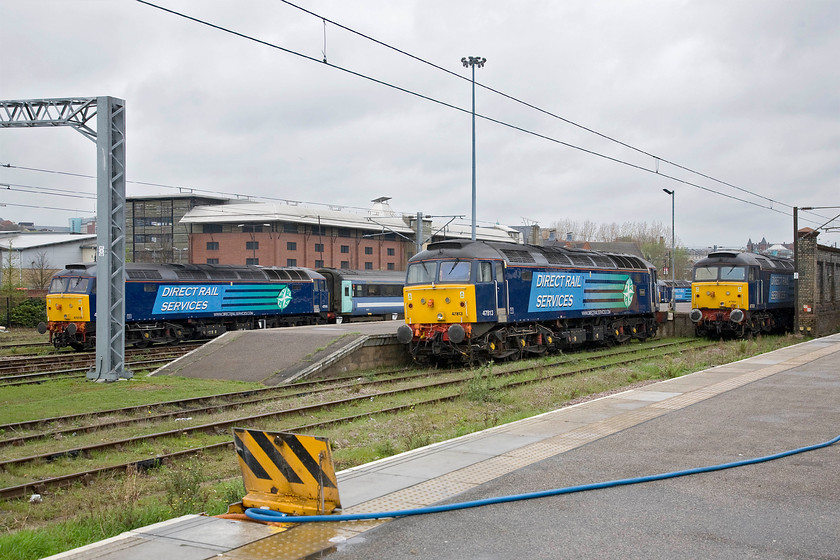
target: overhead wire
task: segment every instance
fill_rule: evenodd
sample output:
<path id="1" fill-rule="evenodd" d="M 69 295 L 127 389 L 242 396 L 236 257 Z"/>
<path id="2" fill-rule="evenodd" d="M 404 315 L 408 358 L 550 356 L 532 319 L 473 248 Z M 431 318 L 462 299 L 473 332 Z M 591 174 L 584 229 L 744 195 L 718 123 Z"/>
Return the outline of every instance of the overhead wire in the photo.
<path id="1" fill-rule="evenodd" d="M 554 113 L 479 82 L 475 82 L 476 86 L 554 118 L 649 157 L 653 158 L 657 165 L 660 161 L 681 169 L 762 199 L 791 208 L 792 210 L 793 206 L 759 194 L 695 170 L 649 152 L 591 128 Z M 288 0 L 280 0 L 281 2 L 330 24 L 419 62 L 463 80 L 471 82 L 470 78 L 372 37 L 295 4 Z"/>
<path id="2" fill-rule="evenodd" d="M 556 118 L 655 159 L 656 169 L 652 169 L 554 138 L 478 113 L 474 114 L 478 118 L 576 150 L 639 170 L 654 174 L 660 177 L 731 199 L 785 215 L 792 215 L 771 206 L 776 203 L 793 209 L 792 206 L 693 170 L 664 158 L 657 156 L 587 127 L 523 101 L 504 93 L 475 82 L 481 87 Z M 420 93 L 338 65 L 328 62 L 325 55 L 322 60 L 264 40 L 167 8 L 146 0 L 136 0 L 137 2 L 232 35 L 318 63 L 349 74 L 463 113 L 472 114 L 472 111 Z M 658 167 L 658 162 L 662 162 L 768 201 L 772 204 L 768 206 L 719 191 L 661 172 Z M 339 27 L 413 59 L 463 79 L 468 78 L 354 30 L 285 0 L 281 0 L 286 4 Z"/>

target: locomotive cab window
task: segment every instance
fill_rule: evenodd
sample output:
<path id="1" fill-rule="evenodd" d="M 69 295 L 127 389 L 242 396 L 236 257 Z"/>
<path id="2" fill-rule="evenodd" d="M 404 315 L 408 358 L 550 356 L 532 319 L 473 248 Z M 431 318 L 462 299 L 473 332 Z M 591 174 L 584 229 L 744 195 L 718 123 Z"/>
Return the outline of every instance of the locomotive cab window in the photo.
<path id="1" fill-rule="evenodd" d="M 469 261 L 441 261 L 439 279 L 442 282 L 465 282 L 470 280 L 471 264 Z"/>
<path id="2" fill-rule="evenodd" d="M 718 276 L 718 267 L 713 267 L 708 266 L 704 267 L 696 267 L 694 270 L 694 281 L 706 281 L 717 280 Z"/>
<path id="3" fill-rule="evenodd" d="M 720 280 L 729 280 L 742 281 L 746 280 L 746 267 L 730 266 L 720 267 Z"/>
<path id="4" fill-rule="evenodd" d="M 90 278 L 72 277 L 68 279 L 67 290 L 68 293 L 87 293 Z"/>
<path id="5" fill-rule="evenodd" d="M 406 284 L 415 284 L 430 283 L 435 280 L 436 264 L 435 262 L 420 262 L 411 264 L 408 268 L 407 275 Z"/>
<path id="6" fill-rule="evenodd" d="M 62 293 L 66 291 L 66 278 L 55 278 L 51 281 L 49 289 L 49 293 Z"/>

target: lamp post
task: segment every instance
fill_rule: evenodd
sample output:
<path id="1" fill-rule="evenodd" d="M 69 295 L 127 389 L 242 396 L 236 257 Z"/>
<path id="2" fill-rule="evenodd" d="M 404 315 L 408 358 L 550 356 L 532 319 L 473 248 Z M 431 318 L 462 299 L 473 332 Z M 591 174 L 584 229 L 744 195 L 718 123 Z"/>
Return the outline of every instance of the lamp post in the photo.
<path id="1" fill-rule="evenodd" d="M 476 241 L 476 144 L 475 121 L 475 67 L 483 67 L 486 62 L 486 58 L 469 56 L 471 57 L 464 57 L 460 60 L 465 67 L 471 67 L 472 71 L 472 228 L 471 237 L 472 241 Z"/>
<path id="2" fill-rule="evenodd" d="M 675 191 L 666 189 L 661 189 L 666 193 L 671 196 L 672 202 L 672 233 L 671 256 L 671 268 L 672 284 L 670 306 L 673 314 L 675 310 L 675 211 Z"/>

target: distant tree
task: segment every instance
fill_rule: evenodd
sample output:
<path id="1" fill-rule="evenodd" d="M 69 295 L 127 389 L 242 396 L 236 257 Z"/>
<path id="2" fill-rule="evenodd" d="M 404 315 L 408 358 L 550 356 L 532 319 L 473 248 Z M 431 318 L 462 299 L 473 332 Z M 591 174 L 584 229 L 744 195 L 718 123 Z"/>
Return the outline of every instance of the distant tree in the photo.
<path id="1" fill-rule="evenodd" d="M 29 273 L 29 280 L 33 288 L 46 289 L 49 285 L 53 274 L 55 270 L 49 260 L 46 251 L 37 252 L 36 258 L 31 263 L 31 267 Z"/>
<path id="2" fill-rule="evenodd" d="M 658 268 L 660 279 L 670 279 L 671 275 L 670 270 L 666 276 L 663 271 L 670 268 L 671 236 L 671 231 L 669 227 L 660 222 L 654 222 L 650 224 L 646 222 L 603 223 L 598 225 L 588 220 L 581 222 L 564 218 L 554 222 L 553 227 L 557 230 L 558 240 L 565 240 L 567 232 L 572 232 L 573 241 L 624 242 L 637 242 L 641 248 L 644 258 Z M 676 238 L 676 279 L 690 279 L 691 268 L 688 258 L 688 252 L 684 247 L 680 247 L 680 241 Z"/>
<path id="3" fill-rule="evenodd" d="M 2 270 L 0 270 L 0 292 L 5 296 L 12 296 L 16 294 L 17 289 L 21 287 L 21 275 L 19 257 L 12 248 L 12 243 L 7 250 L 0 252 L 2 265 Z"/>

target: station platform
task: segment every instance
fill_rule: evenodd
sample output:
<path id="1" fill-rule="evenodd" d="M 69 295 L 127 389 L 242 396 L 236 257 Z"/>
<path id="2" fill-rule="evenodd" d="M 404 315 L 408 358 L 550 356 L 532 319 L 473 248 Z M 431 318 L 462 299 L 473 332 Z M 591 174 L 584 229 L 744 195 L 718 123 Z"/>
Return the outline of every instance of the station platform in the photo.
<path id="1" fill-rule="evenodd" d="M 392 347 L 393 360 L 387 360 L 381 351 L 377 352 L 377 364 L 403 363 L 409 360 L 403 346 L 398 344 L 395 334 L 401 321 L 364 322 L 238 331 L 229 331 L 155 371 L 152 375 L 173 375 L 211 379 L 229 379 L 262 383 L 266 385 L 277 385 L 324 372 L 343 361 L 348 361 L 365 348 Z M 356 357 L 356 362 L 344 367 L 364 369 L 365 359 Z"/>
<path id="2" fill-rule="evenodd" d="M 440 513 L 385 520 L 301 524 L 285 529 L 210 517 L 188 516 L 142 529 L 50 558 L 148 560 L 171 557 L 186 560 L 213 558 L 230 560 L 323 558 L 338 559 L 404 558 L 408 557 L 441 559 L 578 558 L 620 559 L 631 558 L 839 558 L 840 549 L 840 443 L 829 447 L 754 465 L 651 482 Z M 345 514 L 401 510 L 443 503 L 462 502 L 672 472 L 765 456 L 829 441 L 840 433 L 840 334 L 815 339 L 749 359 L 619 393 L 338 472 L 339 491 Z"/>

